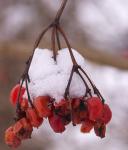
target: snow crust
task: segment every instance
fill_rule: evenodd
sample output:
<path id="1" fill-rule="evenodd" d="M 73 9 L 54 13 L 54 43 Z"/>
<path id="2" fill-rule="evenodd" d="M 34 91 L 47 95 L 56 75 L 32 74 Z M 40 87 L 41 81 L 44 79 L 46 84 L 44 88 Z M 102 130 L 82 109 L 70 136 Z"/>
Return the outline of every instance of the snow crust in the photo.
<path id="1" fill-rule="evenodd" d="M 56 99 L 56 101 L 63 99 L 65 90 L 68 82 L 73 64 L 72 63 L 68 49 L 68 48 L 63 49 L 59 51 L 58 50 L 57 61 L 56 63 L 53 58 L 53 53 L 51 50 L 45 49 L 41 49 L 37 48 L 35 51 L 33 59 L 29 70 L 29 74 L 31 82 L 28 84 L 29 88 L 30 94 L 32 98 L 33 99 L 39 96 L 43 96 L 48 95 L 51 97 Z M 79 97 L 84 95 L 86 91 L 85 85 L 84 84 L 82 80 L 79 76 L 79 75 L 75 73 L 73 76 L 73 79 L 71 83 L 70 90 L 70 97 Z M 85 61 L 84 59 L 76 50 L 72 49 L 74 55 L 78 64 L 82 67 L 84 68 L 85 66 Z M 25 92 L 25 97 L 27 96 Z"/>

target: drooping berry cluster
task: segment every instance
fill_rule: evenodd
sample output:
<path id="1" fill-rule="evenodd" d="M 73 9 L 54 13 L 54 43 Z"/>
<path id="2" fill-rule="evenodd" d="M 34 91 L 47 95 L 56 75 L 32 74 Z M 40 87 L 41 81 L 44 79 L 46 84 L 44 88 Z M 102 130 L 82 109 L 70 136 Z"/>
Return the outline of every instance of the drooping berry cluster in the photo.
<path id="1" fill-rule="evenodd" d="M 16 107 L 16 112 L 15 123 L 5 131 L 5 140 L 6 144 L 14 148 L 18 147 L 21 144 L 22 140 L 29 139 L 31 136 L 34 127 L 38 128 L 43 122 L 44 118 L 48 120 L 50 125 L 54 132 L 61 133 L 65 131 L 67 125 L 72 122 L 73 126 L 80 124 L 81 126 L 81 132 L 86 133 L 90 132 L 94 127 L 95 134 L 101 138 L 105 137 L 106 128 L 106 124 L 111 120 L 112 113 L 109 107 L 105 102 L 101 94 L 89 77 L 85 71 L 77 62 L 75 58 L 73 53 L 72 48 L 67 38 L 65 33 L 60 25 L 60 18 L 67 2 L 67 0 L 63 0 L 63 2 L 53 22 L 41 33 L 36 41 L 34 46 L 32 55 L 31 55 L 26 63 L 26 67 L 24 72 L 20 79 L 20 82 L 12 90 L 10 96 L 11 103 Z M 57 65 L 57 56 L 56 41 L 59 50 L 61 50 L 61 45 L 60 41 L 59 34 L 61 34 L 65 41 L 72 61 L 72 69 L 69 69 L 68 72 L 72 71 L 68 75 L 70 76 L 67 85 L 62 94 L 63 99 L 59 100 L 54 99 L 54 96 L 48 96 L 50 95 L 47 91 L 47 95 L 43 94 L 37 96 L 33 98 L 30 92 L 28 87 L 28 83 L 32 83 L 31 78 L 29 71 L 35 52 L 42 38 L 47 31 L 52 28 L 52 36 L 51 36 L 53 56 L 52 58 L 54 59 L 55 65 Z M 83 82 L 85 86 L 85 93 L 80 97 L 71 97 L 70 92 L 71 84 L 74 74 L 77 74 Z M 24 98 L 25 93 L 27 94 L 27 99 Z M 76 77 L 76 84 L 78 81 Z M 45 69 L 48 67 L 46 65 Z"/>
<path id="2" fill-rule="evenodd" d="M 55 100 L 48 96 L 40 96 L 33 100 L 33 104 L 34 105 L 30 106 L 28 100 L 23 98 L 23 95 L 25 91 L 25 88 L 22 88 L 21 92 L 22 94 L 20 97 L 20 110 L 16 119 L 16 123 L 7 129 L 5 133 L 5 140 L 6 144 L 14 148 L 18 147 L 21 143 L 21 141 L 27 139 L 31 138 L 31 135 L 34 127 L 38 128 L 43 122 L 44 118 L 48 120 L 50 125 L 54 132 L 59 133 L 61 133 L 65 131 L 67 125 L 68 125 L 71 121 L 74 126 L 80 124 L 81 124 L 81 132 L 85 133 L 89 133 L 94 127 L 95 134 L 100 137 L 103 138 L 105 137 L 106 128 L 106 124 L 111 120 L 112 114 L 110 109 L 108 105 L 103 103 L 100 98 L 96 97 L 84 98 L 85 97 L 81 98 L 63 99 L 58 102 L 55 101 Z M 16 85 L 12 90 L 10 96 L 11 103 L 16 106 L 16 101 L 20 87 L 20 85 Z"/>

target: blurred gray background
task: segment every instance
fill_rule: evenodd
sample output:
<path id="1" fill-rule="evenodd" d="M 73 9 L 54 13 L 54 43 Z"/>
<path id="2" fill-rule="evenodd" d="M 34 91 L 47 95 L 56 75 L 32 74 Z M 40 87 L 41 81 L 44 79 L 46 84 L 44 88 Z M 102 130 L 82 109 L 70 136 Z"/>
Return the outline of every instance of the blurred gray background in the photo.
<path id="1" fill-rule="evenodd" d="M 78 50 L 83 55 L 87 61 L 87 71 L 90 76 L 106 99 L 106 101 L 111 106 L 113 113 L 113 118 L 110 124 L 108 125 L 106 138 L 102 140 L 95 136 L 93 132 L 88 135 L 81 134 L 78 127 L 74 127 L 69 126 L 65 133 L 60 135 L 53 133 L 46 121 L 39 130 L 35 130 L 33 134 L 32 140 L 25 141 L 19 149 L 20 150 L 52 150 L 65 150 L 63 149 L 72 150 L 77 150 L 75 149 L 84 150 L 94 149 L 97 150 L 127 150 L 128 144 L 128 127 L 127 122 L 128 102 L 127 104 L 128 96 L 128 30 L 128 0 L 68 0 L 67 6 L 64 11 L 63 15 L 61 19 L 61 24 L 66 33 L 73 48 Z M 9 98 L 9 92 L 13 85 L 15 85 L 24 69 L 26 60 L 32 51 L 34 43 L 39 34 L 54 18 L 62 0 L 7 0 L 1 0 L 0 3 L 0 98 L 1 102 L 0 109 L 0 150 L 6 150 L 10 149 L 4 144 L 4 138 L 3 138 L 5 129 L 13 123 L 12 119 L 16 110 L 10 105 Z M 48 32 L 40 45 L 41 48 L 51 48 L 51 32 Z M 65 45 L 62 40 L 63 48 Z"/>

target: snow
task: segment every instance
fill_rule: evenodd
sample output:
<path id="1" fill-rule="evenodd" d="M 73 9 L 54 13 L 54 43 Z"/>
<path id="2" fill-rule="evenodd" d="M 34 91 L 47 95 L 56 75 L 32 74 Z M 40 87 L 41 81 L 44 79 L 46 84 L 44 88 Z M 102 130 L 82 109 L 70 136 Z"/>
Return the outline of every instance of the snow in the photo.
<path id="1" fill-rule="evenodd" d="M 35 51 L 33 59 L 29 70 L 29 74 L 31 82 L 30 82 L 28 86 L 29 86 L 30 96 L 31 94 L 32 99 L 34 99 L 39 96 L 43 96 L 48 95 L 51 97 L 56 99 L 56 101 L 58 101 L 64 98 L 64 94 L 70 75 L 73 64 L 72 63 L 68 49 L 66 48 L 59 51 L 57 57 L 57 62 L 54 61 L 53 57 L 53 53 L 51 50 L 45 49 L 41 49 L 37 48 Z M 84 95 L 86 91 L 86 90 L 85 86 L 82 80 L 79 76 L 78 74 L 74 73 L 69 92 L 70 93 L 70 97 L 74 98 L 75 97 L 80 97 Z M 85 67 L 85 61 L 84 59 L 76 50 L 72 49 L 74 55 L 78 64 L 82 67 Z M 26 92 L 25 95 L 26 97 Z"/>

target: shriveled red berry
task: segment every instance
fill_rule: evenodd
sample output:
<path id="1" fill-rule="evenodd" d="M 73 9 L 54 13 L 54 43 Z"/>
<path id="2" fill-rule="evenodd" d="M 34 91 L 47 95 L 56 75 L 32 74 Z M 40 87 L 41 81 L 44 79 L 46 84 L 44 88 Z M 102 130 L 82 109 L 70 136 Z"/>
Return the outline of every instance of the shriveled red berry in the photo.
<path id="1" fill-rule="evenodd" d="M 30 138 L 33 130 L 32 126 L 29 121 L 25 118 L 23 118 L 17 122 L 16 123 L 13 127 L 14 132 L 17 137 L 22 140 L 25 139 L 26 139 Z"/>
<path id="2" fill-rule="evenodd" d="M 50 116 L 51 112 L 50 106 L 49 105 L 50 101 L 50 97 L 48 96 L 41 96 L 37 97 L 34 101 L 34 105 L 40 117 L 46 117 Z"/>
<path id="3" fill-rule="evenodd" d="M 103 109 L 103 114 L 101 120 L 106 124 L 110 122 L 108 121 L 110 121 L 112 117 L 112 113 L 108 105 L 106 104 L 104 104 Z"/>
<path id="4" fill-rule="evenodd" d="M 72 120 L 73 124 L 80 124 L 82 122 L 80 116 L 80 112 L 77 108 L 76 110 L 72 110 Z"/>
<path id="5" fill-rule="evenodd" d="M 87 119 L 88 118 L 88 114 L 87 110 L 81 110 L 79 116 L 80 114 L 80 118 L 82 121 Z"/>
<path id="6" fill-rule="evenodd" d="M 106 137 L 105 136 L 106 130 L 106 125 L 104 123 L 96 122 L 94 126 L 94 130 L 96 135 L 102 138 Z"/>
<path id="7" fill-rule="evenodd" d="M 28 101 L 27 99 L 23 99 L 20 104 L 20 106 L 22 110 L 22 111 L 26 111 L 29 106 Z"/>
<path id="8" fill-rule="evenodd" d="M 20 146 L 21 142 L 21 140 L 17 137 L 13 131 L 13 127 L 9 127 L 5 132 L 5 143 L 12 148 L 18 148 L 16 147 Z"/>
<path id="9" fill-rule="evenodd" d="M 72 101 L 72 108 L 75 109 L 79 107 L 80 105 L 80 98 L 73 98 Z"/>
<path id="10" fill-rule="evenodd" d="M 59 102 L 57 102 L 54 104 L 56 113 L 60 116 L 61 116 L 62 121 L 64 125 L 68 125 L 71 121 L 71 117 L 70 106 L 70 101 L 65 99 L 60 100 Z"/>
<path id="11" fill-rule="evenodd" d="M 58 114 L 62 116 L 66 116 L 70 114 L 70 104 L 68 103 L 71 103 L 67 100 L 63 99 L 61 100 L 57 103 L 54 104 L 55 108 L 55 109 L 58 113 Z"/>
<path id="12" fill-rule="evenodd" d="M 89 119 L 93 121 L 95 121 L 101 117 L 102 115 L 103 109 L 103 105 L 101 101 L 98 97 L 91 97 L 93 98 L 89 98 L 86 102 L 87 102 L 87 106 L 89 115 Z"/>
<path id="13" fill-rule="evenodd" d="M 20 84 L 17 84 L 17 85 L 13 87 L 10 93 L 10 100 L 11 104 L 15 106 L 17 102 L 20 89 Z M 25 91 L 25 89 L 23 86 L 21 89 L 20 98 L 19 100 L 21 103 L 23 95 Z"/>
<path id="14" fill-rule="evenodd" d="M 81 128 L 81 132 L 84 133 L 88 133 L 92 130 L 94 126 L 94 122 L 90 120 L 86 120 L 82 122 Z"/>
<path id="15" fill-rule="evenodd" d="M 37 127 L 37 128 L 42 124 L 43 120 L 43 118 L 40 118 L 35 109 L 33 108 L 28 108 L 26 111 L 26 116 L 27 118 L 30 122 L 33 127 Z"/>
<path id="16" fill-rule="evenodd" d="M 51 115 L 48 119 L 49 119 L 49 123 L 54 132 L 59 133 L 61 133 L 65 131 L 65 126 L 64 125 L 61 117 L 55 114 Z"/>

